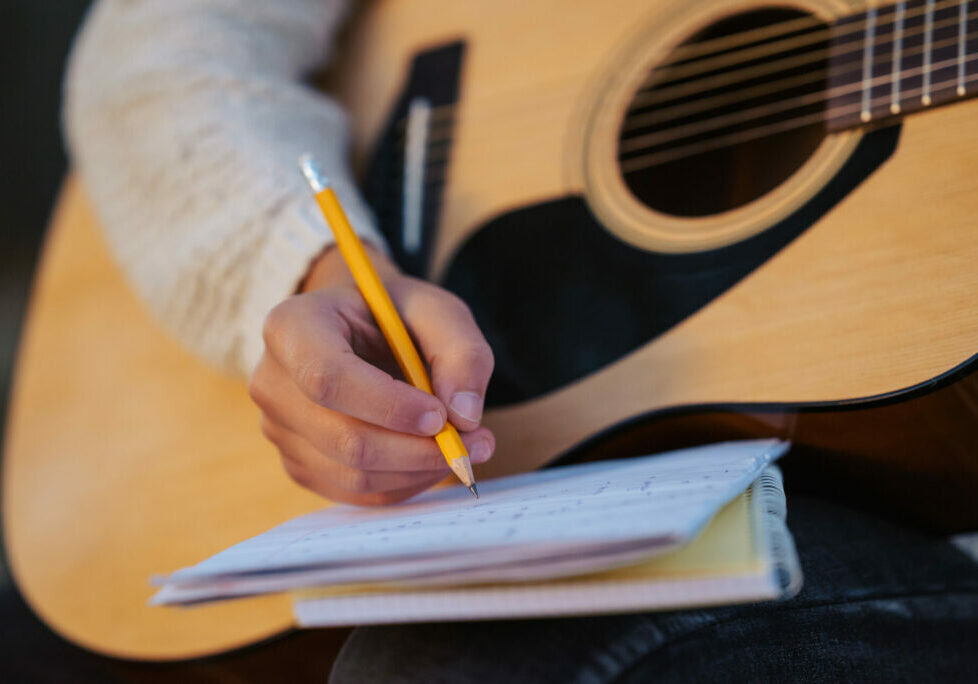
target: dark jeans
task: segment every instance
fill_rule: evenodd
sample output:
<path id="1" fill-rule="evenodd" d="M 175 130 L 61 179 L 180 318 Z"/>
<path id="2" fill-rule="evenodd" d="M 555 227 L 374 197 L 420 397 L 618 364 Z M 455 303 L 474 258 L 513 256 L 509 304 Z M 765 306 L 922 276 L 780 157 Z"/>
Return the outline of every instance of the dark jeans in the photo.
<path id="1" fill-rule="evenodd" d="M 914 681 L 978 681 L 978 565 L 940 537 L 930 537 L 833 504 L 788 493 L 789 525 L 795 537 L 806 579 L 801 595 L 785 602 L 666 613 L 585 618 L 358 628 L 349 639 L 334 670 L 333 682 L 456 682 L 460 683 L 533 682 Z M 60 640 L 34 619 L 11 591 L 0 594 L 0 682 L 142 682 L 146 683 L 323 682 L 344 631 L 308 630 L 233 654 L 188 663 L 155 665 L 123 662 L 88 654 Z"/>
<path id="2" fill-rule="evenodd" d="M 827 502 L 789 495 L 789 526 L 795 537 L 805 577 L 805 587 L 796 598 L 782 602 L 652 614 L 473 623 L 448 623 L 357 628 L 347 641 L 333 670 L 330 682 L 441 682 L 483 684 L 490 682 L 584 682 L 863 681 L 978 681 L 978 564 L 950 544 Z"/>

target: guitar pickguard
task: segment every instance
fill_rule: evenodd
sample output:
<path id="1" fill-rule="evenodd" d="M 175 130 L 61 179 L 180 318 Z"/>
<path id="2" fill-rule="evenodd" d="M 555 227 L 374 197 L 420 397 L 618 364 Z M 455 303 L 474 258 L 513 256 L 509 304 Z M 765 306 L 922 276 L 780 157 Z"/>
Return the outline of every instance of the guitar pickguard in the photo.
<path id="1" fill-rule="evenodd" d="M 581 197 L 562 198 L 503 215 L 483 227 L 458 250 L 442 284 L 468 302 L 494 351 L 497 363 L 488 398 L 489 405 L 504 405 L 542 395 L 598 370 L 651 341 L 703 307 L 769 259 L 829 211 L 893 153 L 899 137 L 898 125 L 866 136 L 846 165 L 819 194 L 782 222 L 748 240 L 716 250 L 686 254 L 656 254 L 637 249 L 603 230 Z"/>
<path id="2" fill-rule="evenodd" d="M 425 163 L 428 173 L 422 180 L 420 243 L 416 251 L 407 250 L 403 239 L 404 199 L 403 195 L 405 123 L 411 103 L 415 98 L 423 98 L 434 111 L 443 111 L 457 101 L 465 43 L 460 41 L 418 53 L 412 61 L 407 81 L 382 133 L 375 145 L 363 184 L 364 196 L 374 213 L 394 258 L 404 271 L 421 277 L 427 273 L 434 241 L 434 231 L 439 219 L 443 179 L 433 180 L 449 161 L 446 153 L 435 163 Z M 444 143 L 428 146 L 428 151 L 450 152 L 451 118 L 443 118 L 436 124 Z"/>
<path id="3" fill-rule="evenodd" d="M 630 245 L 605 230 L 580 196 L 561 197 L 506 213 L 483 226 L 460 246 L 447 267 L 441 284 L 467 301 L 496 355 L 496 368 L 487 397 L 488 406 L 502 406 L 537 397 L 595 372 L 653 340 L 706 305 L 748 275 L 820 219 L 892 155 L 899 139 L 899 124 L 866 135 L 841 170 L 807 203 L 768 230 L 738 243 L 708 251 L 680 254 L 653 253 Z M 403 121 L 412 98 L 425 97 L 436 107 L 453 104 L 458 98 L 464 44 L 459 42 L 420 53 L 414 58 L 406 84 L 375 150 L 364 187 L 397 262 L 410 274 L 427 274 L 443 186 L 432 181 L 425 184 L 422 250 L 409 255 L 401 246 L 402 210 Z"/>

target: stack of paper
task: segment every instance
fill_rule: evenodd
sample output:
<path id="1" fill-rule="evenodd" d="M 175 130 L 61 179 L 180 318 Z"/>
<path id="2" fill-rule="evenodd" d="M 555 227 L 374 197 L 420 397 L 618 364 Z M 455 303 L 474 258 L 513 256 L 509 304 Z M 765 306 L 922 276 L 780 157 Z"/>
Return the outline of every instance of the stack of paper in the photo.
<path id="1" fill-rule="evenodd" d="M 575 465 L 482 482 L 478 501 L 462 486 L 427 493 L 405 504 L 379 509 L 336 506 L 291 521 L 230 548 L 205 561 L 157 580 L 162 588 L 154 603 L 191 603 L 266 592 L 332 587 L 303 595 L 307 624 L 329 624 L 418 619 L 463 619 L 482 615 L 553 614 L 540 603 L 527 614 L 525 596 L 502 612 L 474 610 L 474 604 L 459 603 L 460 589 L 473 598 L 473 585 L 508 583 L 507 591 L 533 586 L 538 597 L 545 581 L 629 566 L 648 572 L 647 559 L 678 549 L 693 540 L 717 513 L 743 493 L 788 446 L 783 441 L 763 440 L 719 444 L 640 458 Z M 743 555 L 753 562 L 771 560 L 767 529 L 740 538 Z M 780 595 L 786 582 L 772 577 L 773 563 L 753 564 L 749 574 L 763 576 Z M 708 601 L 760 598 L 756 588 L 703 599 Z M 330 617 L 329 610 L 344 598 L 356 597 L 356 610 Z M 600 610 L 606 595 L 574 609 L 564 595 L 565 612 Z M 736 523 L 742 531 L 758 521 L 745 502 Z M 389 610 L 393 594 L 415 597 L 400 612 Z M 377 607 L 375 618 L 367 618 L 369 605 Z M 629 605 L 606 606 L 614 610 L 628 609 Z M 439 600 L 443 604 L 440 610 L 429 610 Z M 595 587 L 594 574 L 586 582 Z M 769 502 L 756 510 L 772 508 Z M 427 612 L 416 603 L 430 606 Z"/>

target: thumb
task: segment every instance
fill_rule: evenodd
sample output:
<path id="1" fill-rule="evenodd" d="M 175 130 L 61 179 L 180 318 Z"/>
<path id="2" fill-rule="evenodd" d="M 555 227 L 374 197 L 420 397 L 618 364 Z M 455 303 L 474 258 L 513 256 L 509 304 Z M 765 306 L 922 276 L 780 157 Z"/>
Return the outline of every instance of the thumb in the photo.
<path id="1" fill-rule="evenodd" d="M 477 428 L 481 420 L 486 390 L 494 365 L 492 352 L 466 304 L 455 295 L 433 285 L 408 278 L 410 285 L 401 292 L 399 307 L 431 370 L 433 388 L 436 395 L 448 408 L 450 421 L 465 432 Z"/>

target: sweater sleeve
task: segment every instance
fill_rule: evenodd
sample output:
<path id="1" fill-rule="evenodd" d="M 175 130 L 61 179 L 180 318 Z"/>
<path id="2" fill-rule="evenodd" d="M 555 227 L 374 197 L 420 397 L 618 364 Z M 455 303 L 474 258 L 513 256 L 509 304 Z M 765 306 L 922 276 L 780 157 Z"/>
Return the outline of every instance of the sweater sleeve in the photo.
<path id="1" fill-rule="evenodd" d="M 295 291 L 313 259 L 333 240 L 296 165 L 303 151 L 317 155 L 360 235 L 382 246 L 383 241 L 355 188 L 347 163 L 348 134 L 345 116 L 337 104 L 303 82 L 303 78 L 325 62 L 333 34 L 346 8 L 346 0 L 97 0 L 73 48 L 66 81 L 64 121 L 69 150 L 115 254 L 137 290 L 153 312 L 190 350 L 229 372 L 249 373 L 262 353 L 261 326 L 269 309 Z"/>

